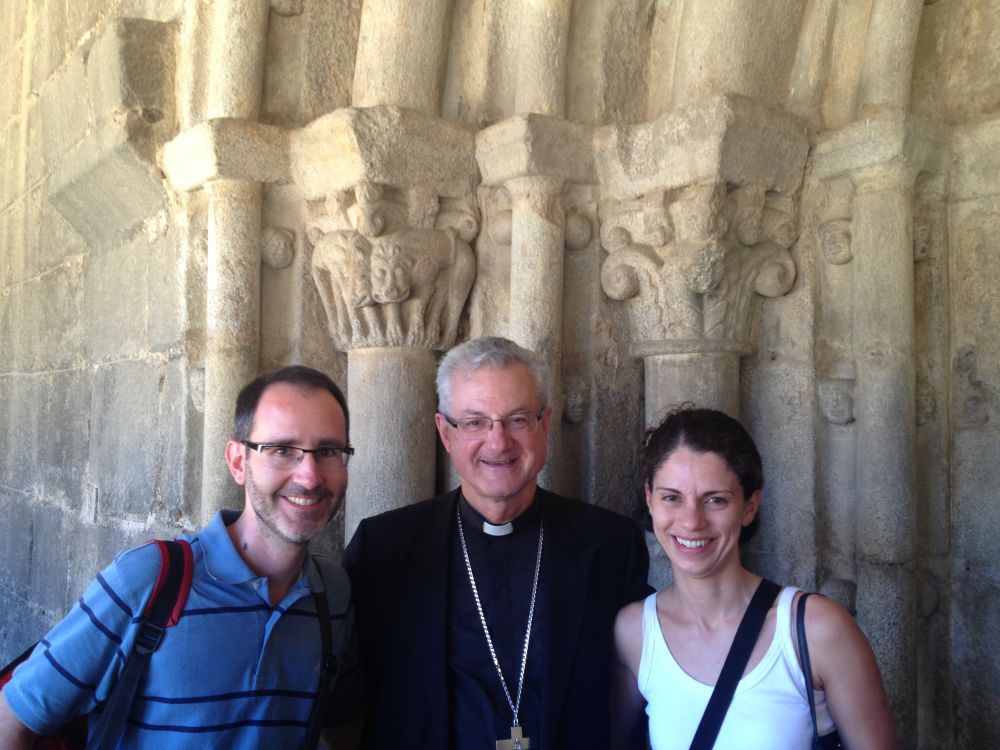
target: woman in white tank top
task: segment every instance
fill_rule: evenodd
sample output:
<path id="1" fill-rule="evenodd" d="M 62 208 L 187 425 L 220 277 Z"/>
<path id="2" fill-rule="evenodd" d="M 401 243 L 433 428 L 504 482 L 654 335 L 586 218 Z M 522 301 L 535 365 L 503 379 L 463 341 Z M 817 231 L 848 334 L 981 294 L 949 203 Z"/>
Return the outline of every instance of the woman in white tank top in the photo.
<path id="1" fill-rule="evenodd" d="M 623 744 L 645 703 L 652 750 L 688 750 L 744 612 L 761 579 L 741 565 L 739 545 L 755 532 L 763 479 L 760 456 L 750 436 L 737 421 L 718 411 L 683 407 L 670 413 L 659 426 L 648 433 L 642 451 L 646 501 L 655 534 L 671 563 L 674 585 L 620 611 L 614 627 L 619 660 L 616 682 L 615 724 Z M 800 596 L 797 589 L 785 587 L 769 611 L 716 739 L 715 750 L 809 750 L 813 732 L 806 690 L 814 690 L 820 734 L 837 729 L 847 750 L 891 750 L 896 747 L 893 723 L 878 666 L 866 638 L 847 611 L 828 598 L 811 597 L 804 617 L 814 684 L 806 687 L 795 646 L 793 606 Z"/>

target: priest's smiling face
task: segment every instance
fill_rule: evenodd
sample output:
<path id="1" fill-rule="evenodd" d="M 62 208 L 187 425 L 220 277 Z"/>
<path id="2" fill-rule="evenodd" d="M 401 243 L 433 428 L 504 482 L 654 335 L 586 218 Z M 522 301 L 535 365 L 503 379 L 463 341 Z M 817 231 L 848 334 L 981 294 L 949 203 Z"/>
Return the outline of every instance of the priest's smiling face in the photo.
<path id="1" fill-rule="evenodd" d="M 546 441 L 551 417 L 551 406 L 542 407 L 537 383 L 530 369 L 524 364 L 517 363 L 501 368 L 483 367 L 471 372 L 455 374 L 452 380 L 448 418 L 456 420 L 482 416 L 498 420 L 517 414 L 543 415 L 535 431 L 512 430 L 496 421 L 489 431 L 480 436 L 470 436 L 453 427 L 441 413 L 435 417 L 441 439 L 461 480 L 462 490 L 467 501 L 490 522 L 497 524 L 505 523 L 520 514 L 530 505 L 535 493 L 536 477 L 547 459 Z"/>

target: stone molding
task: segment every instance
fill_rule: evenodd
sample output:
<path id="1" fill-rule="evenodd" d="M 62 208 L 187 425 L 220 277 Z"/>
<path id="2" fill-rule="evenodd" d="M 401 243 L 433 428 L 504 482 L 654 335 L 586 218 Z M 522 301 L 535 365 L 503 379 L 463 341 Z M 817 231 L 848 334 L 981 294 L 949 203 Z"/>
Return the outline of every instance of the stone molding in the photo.
<path id="1" fill-rule="evenodd" d="M 85 62 L 70 64 L 42 98 L 63 111 L 60 117 L 52 116 L 46 123 L 54 131 L 46 136 L 46 159 L 53 167 L 49 195 L 54 206 L 90 245 L 101 246 L 135 231 L 145 220 L 167 210 L 168 200 L 155 159 L 156 149 L 168 138 L 175 122 L 173 85 L 175 28 L 170 24 L 140 19 L 123 19 L 110 24 L 94 44 Z M 69 111 L 84 105 L 88 111 Z"/>

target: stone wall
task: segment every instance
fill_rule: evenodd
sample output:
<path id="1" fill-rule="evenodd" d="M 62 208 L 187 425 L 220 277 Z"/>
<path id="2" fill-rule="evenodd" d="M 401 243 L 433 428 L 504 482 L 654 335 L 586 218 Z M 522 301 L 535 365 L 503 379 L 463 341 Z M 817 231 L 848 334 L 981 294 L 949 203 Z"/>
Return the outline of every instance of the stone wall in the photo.
<path id="1" fill-rule="evenodd" d="M 761 533 L 746 552 L 752 568 L 777 579 L 820 589 L 855 610 L 882 664 L 905 747 L 971 749 L 998 747 L 1000 660 L 990 646 L 1000 635 L 998 469 L 1000 277 L 1000 4 L 995 0 L 779 0 L 750 4 L 736 0 L 11 0 L 0 20 L 0 153 L 0 424 L 0 660 L 19 652 L 70 606 L 96 571 L 122 546 L 200 526 L 218 507 L 239 502 L 221 457 L 236 389 L 257 372 L 295 361 L 326 369 L 348 389 L 357 447 L 346 513 L 319 546 L 336 553 L 361 517 L 432 494 L 455 480 L 433 445 L 433 369 L 438 352 L 472 335 L 497 332 L 545 354 L 551 363 L 549 397 L 559 413 L 544 484 L 630 515 L 636 511 L 636 451 L 643 430 L 671 404 L 689 399 L 741 414 L 762 447 L 767 478 Z M 669 571 L 651 536 L 654 583 L 669 581 Z"/>

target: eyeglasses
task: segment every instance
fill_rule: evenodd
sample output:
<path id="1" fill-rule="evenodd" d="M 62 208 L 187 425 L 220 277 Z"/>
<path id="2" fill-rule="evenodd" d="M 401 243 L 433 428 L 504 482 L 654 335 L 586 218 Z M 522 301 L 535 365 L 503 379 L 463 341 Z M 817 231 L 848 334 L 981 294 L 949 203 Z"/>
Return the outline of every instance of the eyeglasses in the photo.
<path id="1" fill-rule="evenodd" d="M 324 469 L 338 469 L 347 467 L 350 456 L 354 454 L 354 448 L 350 446 L 322 446 L 312 449 L 276 444 L 261 444 L 246 440 L 240 440 L 244 446 L 259 453 L 266 464 L 274 469 L 290 469 L 300 464 L 306 454 L 312 454 L 317 464 Z"/>
<path id="2" fill-rule="evenodd" d="M 471 438 L 484 437 L 491 432 L 495 424 L 501 424 L 506 432 L 513 435 L 533 433 L 537 430 L 544 413 L 544 408 L 537 413 L 529 412 L 516 413 L 497 419 L 479 415 L 466 417 L 456 420 L 443 413 L 439 412 L 446 422 L 458 431 L 462 436 Z"/>

